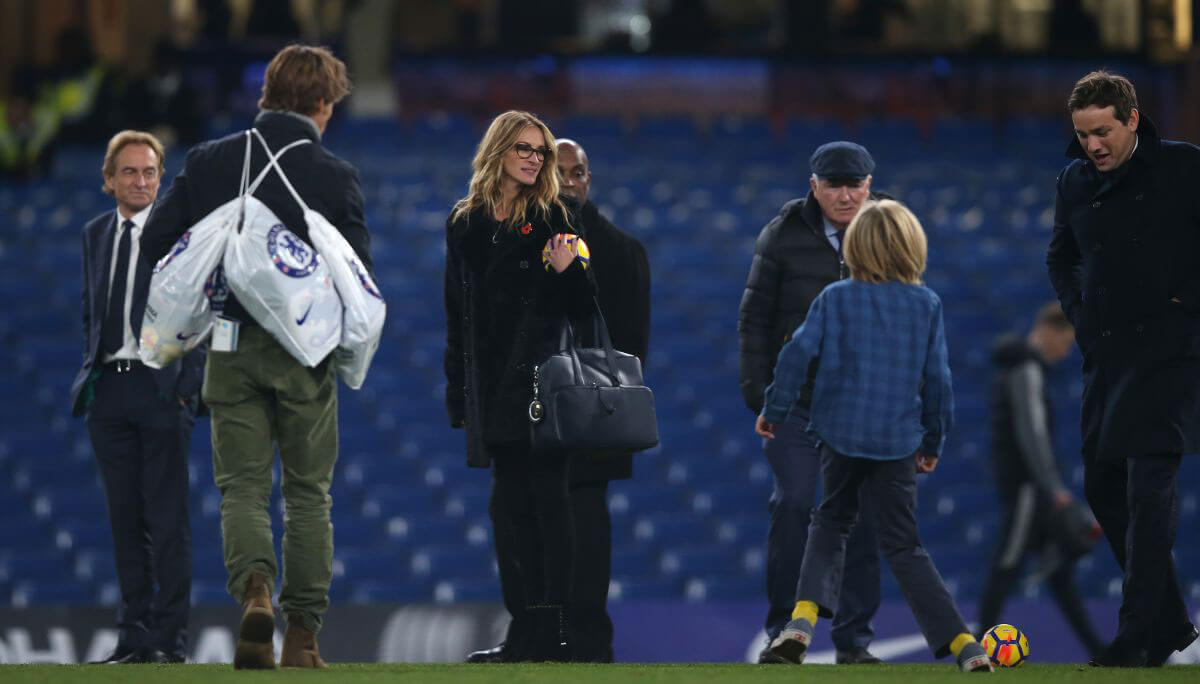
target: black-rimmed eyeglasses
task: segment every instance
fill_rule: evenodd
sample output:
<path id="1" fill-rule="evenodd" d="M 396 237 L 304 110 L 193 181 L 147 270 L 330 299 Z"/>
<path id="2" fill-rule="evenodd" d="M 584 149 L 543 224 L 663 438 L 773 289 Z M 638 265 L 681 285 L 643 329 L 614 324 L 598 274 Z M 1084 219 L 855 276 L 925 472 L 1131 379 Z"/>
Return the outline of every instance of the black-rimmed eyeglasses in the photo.
<path id="1" fill-rule="evenodd" d="M 536 154 L 537 161 L 544 162 L 546 157 L 549 153 L 549 147 L 541 147 L 535 148 L 526 143 L 516 143 L 514 146 L 517 156 L 522 159 L 527 159 Z"/>

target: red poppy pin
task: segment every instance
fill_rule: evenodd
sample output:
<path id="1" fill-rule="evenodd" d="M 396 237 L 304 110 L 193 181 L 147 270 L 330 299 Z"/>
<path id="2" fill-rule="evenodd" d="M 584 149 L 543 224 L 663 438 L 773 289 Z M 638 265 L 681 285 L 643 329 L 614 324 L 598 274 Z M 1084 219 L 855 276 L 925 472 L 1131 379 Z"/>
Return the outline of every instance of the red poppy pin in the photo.
<path id="1" fill-rule="evenodd" d="M 519 229 L 522 235 L 529 235 L 532 231 L 532 227 L 530 223 L 527 223 Z"/>

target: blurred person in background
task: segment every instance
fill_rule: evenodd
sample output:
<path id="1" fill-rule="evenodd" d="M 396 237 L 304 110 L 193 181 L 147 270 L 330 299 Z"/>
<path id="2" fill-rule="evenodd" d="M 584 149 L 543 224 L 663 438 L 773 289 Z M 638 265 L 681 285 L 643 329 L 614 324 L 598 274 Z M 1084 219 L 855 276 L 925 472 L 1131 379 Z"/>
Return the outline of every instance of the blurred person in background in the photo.
<path id="1" fill-rule="evenodd" d="M 338 450 L 338 396 L 332 356 L 310 369 L 294 358 L 229 294 L 221 315 L 240 327 L 233 349 L 210 353 L 202 397 L 211 410 L 214 478 L 220 491 L 223 547 L 229 593 L 244 607 L 234 662 L 235 668 L 274 669 L 274 611 L 271 600 L 277 569 L 269 513 L 275 446 L 280 452 L 284 506 L 283 571 L 279 603 L 288 620 L 279 664 L 286 667 L 324 668 L 316 637 L 328 608 L 333 556 L 330 487 Z M 267 66 L 255 125 L 273 151 L 299 139 L 311 140 L 280 157 L 279 164 L 305 202 L 334 225 L 370 270 L 369 237 L 364 217 L 363 198 L 357 170 L 319 144 L 336 105 L 352 88 L 344 63 L 325 48 L 291 45 L 278 52 Z M 142 238 L 142 247 L 153 260 L 165 255 L 185 230 L 237 195 L 247 140 L 241 132 L 201 144 L 189 151 L 184 167 L 156 208 Z M 269 174 L 254 194 L 296 235 L 308 243 L 308 229 L 299 205 L 275 173 Z M 267 160 L 258 143 L 252 146 L 251 177 L 258 175 Z"/>
<path id="2" fill-rule="evenodd" d="M 47 174 L 52 166 L 53 143 L 58 130 L 58 116 L 51 102 L 37 98 L 31 77 L 17 78 L 17 83 L 7 95 L 0 99 L 0 176 L 8 180 L 19 181 L 27 180 Z"/>
<path id="3" fill-rule="evenodd" d="M 575 546 L 571 593 L 574 661 L 613 662 L 613 625 L 606 606 L 611 575 L 611 521 L 607 501 L 608 481 L 632 478 L 632 453 L 578 453 L 570 464 L 569 489 Z M 586 233 L 591 256 L 590 268 L 599 288 L 598 298 L 615 348 L 635 355 L 645 364 L 650 328 L 650 270 L 645 248 L 637 239 L 613 225 L 588 198 L 592 176 L 586 152 L 576 141 L 559 138 L 557 142 L 557 168 L 561 178 L 562 193 L 581 205 L 579 216 Z M 521 568 L 513 554 L 511 544 L 497 541 L 497 559 L 505 605 L 512 613 L 523 605 Z M 503 662 L 505 644 L 469 655 L 468 662 Z"/>
<path id="4" fill-rule="evenodd" d="M 528 112 L 510 111 L 495 117 L 476 150 L 468 194 L 457 202 L 447 222 L 447 250 L 445 276 L 447 409 L 451 426 L 466 430 L 468 466 L 492 468 L 493 484 L 489 509 L 498 558 L 514 558 L 520 571 L 521 599 L 517 605 L 506 605 L 513 615 L 500 656 L 507 662 L 572 660 L 574 648 L 571 583 L 575 549 L 568 471 L 577 454 L 561 450 L 533 450 L 530 441 L 530 418 L 534 368 L 556 350 L 564 317 L 581 322 L 591 319 L 595 284 L 579 257 L 577 241 L 567 239 L 582 232 L 580 219 L 559 196 L 556 140 L 544 123 Z M 543 267 L 543 247 L 550 249 Z"/>
<path id="5" fill-rule="evenodd" d="M 184 663 L 191 590 L 192 553 L 188 511 L 188 477 L 187 454 L 204 368 L 205 353 L 203 345 L 159 371 L 143 365 L 138 358 L 138 342 L 154 262 L 139 249 L 139 239 L 156 198 L 165 161 L 162 144 L 152 134 L 125 129 L 110 139 L 102 168 L 103 191 L 116 199 L 116 208 L 89 221 L 83 229 L 83 308 L 84 360 L 72 387 L 72 413 L 85 416 L 106 495 L 121 597 L 117 612 L 118 643 L 105 663 Z"/>
<path id="6" fill-rule="evenodd" d="M 1070 514 L 1074 499 L 1062 482 L 1054 449 L 1052 407 L 1046 379 L 1050 367 L 1069 357 L 1074 340 L 1074 330 L 1059 304 L 1053 301 L 1038 312 L 1031 332 L 1024 338 L 1009 334 L 997 340 L 992 353 L 994 372 L 991 402 L 992 452 L 994 475 L 1005 510 L 1004 524 L 983 591 L 979 611 L 978 634 L 999 622 L 1005 602 L 1017 585 L 1025 559 L 1032 554 L 1040 554 L 1039 575 L 1047 577 L 1054 599 L 1088 652 L 1094 656 L 1103 646 L 1091 623 L 1073 578 L 1077 559 L 1089 546 L 1087 539 L 1065 544 L 1055 533 L 1066 522 L 1059 519 Z"/>
<path id="7" fill-rule="evenodd" d="M 870 189 L 875 162 L 867 150 L 856 143 L 840 141 L 821 145 L 810 158 L 810 190 L 806 197 L 788 202 L 760 234 L 739 311 L 740 371 L 743 400 L 756 415 L 762 411 L 764 391 L 771 382 L 779 351 L 805 320 L 811 303 L 826 286 L 848 276 L 842 256 L 842 239 L 849 224 L 872 193 Z M 811 379 L 801 390 L 799 402 L 786 421 L 777 427 L 774 439 L 764 440 L 764 451 L 774 476 L 774 489 L 769 502 L 770 518 L 767 543 L 767 591 L 769 607 L 765 623 L 768 645 L 779 633 L 791 615 L 813 508 L 820 492 L 820 443 L 808 429 L 812 388 Z M 867 650 L 874 634 L 871 621 L 881 602 L 877 528 L 873 515 L 863 515 L 849 538 L 843 588 L 831 631 L 838 663 L 869 664 L 882 662 Z M 765 647 L 760 655 L 759 663 L 779 662 Z"/>
<path id="8" fill-rule="evenodd" d="M 1135 88 L 1128 78 L 1098 70 L 1079 79 L 1067 100 L 1075 135 L 1066 152 L 1072 159 L 1059 175 L 1053 232 L 1047 254 L 1048 273 L 1083 354 L 1082 448 L 1086 496 L 1125 575 L 1116 638 L 1090 662 L 1098 666 L 1162 666 L 1173 651 L 1182 650 L 1198 638 L 1182 594 L 1172 550 L 1179 521 L 1176 482 L 1182 454 L 1200 452 L 1200 212 L 1195 185 L 1200 176 L 1200 147 L 1161 138 L 1151 119 L 1139 111 Z"/>

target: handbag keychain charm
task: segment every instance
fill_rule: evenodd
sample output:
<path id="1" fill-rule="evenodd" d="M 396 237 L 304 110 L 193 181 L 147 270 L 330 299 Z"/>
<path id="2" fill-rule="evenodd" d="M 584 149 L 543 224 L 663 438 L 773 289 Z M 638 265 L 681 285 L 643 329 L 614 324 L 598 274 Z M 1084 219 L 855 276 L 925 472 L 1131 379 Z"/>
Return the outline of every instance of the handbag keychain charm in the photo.
<path id="1" fill-rule="evenodd" d="M 539 366 L 535 365 L 533 369 L 533 398 L 528 407 L 528 417 L 532 423 L 538 423 L 544 418 L 544 406 L 539 398 Z"/>

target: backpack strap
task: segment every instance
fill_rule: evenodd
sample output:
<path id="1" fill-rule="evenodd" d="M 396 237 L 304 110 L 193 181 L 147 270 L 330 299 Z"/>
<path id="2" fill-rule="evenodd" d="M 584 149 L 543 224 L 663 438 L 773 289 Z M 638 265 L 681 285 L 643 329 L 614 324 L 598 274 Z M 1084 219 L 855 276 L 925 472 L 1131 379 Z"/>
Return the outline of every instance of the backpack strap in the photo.
<path id="1" fill-rule="evenodd" d="M 267 155 L 267 162 L 255 180 L 248 189 L 248 193 L 252 194 L 273 168 L 283 183 L 303 210 L 307 211 L 308 207 L 295 189 L 277 161 L 289 150 L 299 145 L 312 143 L 307 139 L 300 139 L 287 144 L 278 151 L 273 153 L 262 135 L 257 129 L 253 128 L 250 132 L 259 140 Z"/>
<path id="2" fill-rule="evenodd" d="M 252 145 L 251 134 L 249 130 L 244 132 L 246 137 L 246 143 L 244 157 L 244 161 L 239 188 L 239 196 L 246 194 L 247 190 L 250 170 L 251 152 Z"/>
<path id="3" fill-rule="evenodd" d="M 248 130 L 244 132 L 246 141 L 243 167 L 241 177 L 239 184 L 239 196 L 240 200 L 239 213 L 239 229 L 244 218 L 245 206 L 245 198 L 247 194 L 247 190 L 249 178 L 252 146 L 251 132 Z"/>

